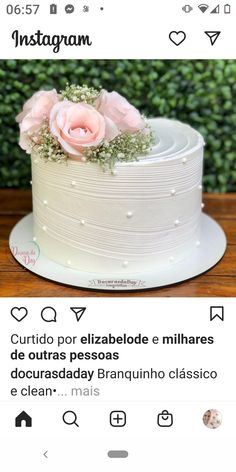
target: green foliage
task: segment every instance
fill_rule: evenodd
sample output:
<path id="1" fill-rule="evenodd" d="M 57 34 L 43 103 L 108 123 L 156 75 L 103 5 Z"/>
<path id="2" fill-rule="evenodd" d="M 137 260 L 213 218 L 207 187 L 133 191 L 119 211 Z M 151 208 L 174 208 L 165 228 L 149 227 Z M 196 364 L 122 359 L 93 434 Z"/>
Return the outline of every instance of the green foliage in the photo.
<path id="1" fill-rule="evenodd" d="M 216 192 L 236 191 L 236 61 L 228 60 L 189 61 L 185 60 L 136 60 L 108 60 L 37 60 L 29 61 L 1 60 L 0 68 L 0 187 L 28 187 L 30 178 L 30 158 L 18 147 L 18 126 L 15 121 L 15 117 L 21 109 L 24 102 L 38 89 L 50 89 L 54 87 L 58 90 L 65 88 L 67 83 L 85 84 L 97 88 L 101 86 L 109 90 L 116 90 L 125 96 L 142 112 L 149 116 L 164 116 L 181 120 L 192 125 L 203 134 L 206 140 L 204 182 L 205 190 Z"/>

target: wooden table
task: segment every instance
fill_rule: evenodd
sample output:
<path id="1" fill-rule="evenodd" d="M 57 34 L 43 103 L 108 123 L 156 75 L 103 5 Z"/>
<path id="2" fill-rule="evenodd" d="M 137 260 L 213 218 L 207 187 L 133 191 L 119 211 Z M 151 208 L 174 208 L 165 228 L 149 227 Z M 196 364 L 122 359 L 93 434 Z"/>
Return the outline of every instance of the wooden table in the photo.
<path id="1" fill-rule="evenodd" d="M 206 273 L 189 281 L 172 286 L 140 292 L 127 293 L 117 292 L 116 293 L 92 291 L 70 287 L 43 279 L 20 266 L 11 255 L 8 246 L 9 233 L 18 220 L 24 215 L 31 211 L 31 192 L 28 190 L 12 190 L 0 189 L 0 296 L 11 297 L 39 297 L 43 296 L 47 297 L 92 297 L 96 296 L 103 297 L 129 297 L 133 296 L 144 297 L 168 296 L 185 297 L 222 297 L 227 296 L 231 297 L 236 296 L 236 194 L 227 194 L 223 195 L 213 194 L 205 194 L 204 198 L 205 204 L 205 211 L 210 215 L 216 219 L 223 228 L 227 236 L 228 241 L 228 245 L 226 253 L 220 263 Z"/>

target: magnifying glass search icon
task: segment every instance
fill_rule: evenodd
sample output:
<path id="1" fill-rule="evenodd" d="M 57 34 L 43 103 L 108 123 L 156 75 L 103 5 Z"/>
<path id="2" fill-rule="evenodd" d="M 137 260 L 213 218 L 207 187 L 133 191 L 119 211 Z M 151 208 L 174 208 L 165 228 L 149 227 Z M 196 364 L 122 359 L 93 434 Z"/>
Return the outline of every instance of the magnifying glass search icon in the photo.
<path id="1" fill-rule="evenodd" d="M 77 422 L 77 416 L 75 412 L 69 410 L 65 412 L 62 417 L 64 423 L 68 425 L 76 425 L 78 428 L 79 426 Z"/>

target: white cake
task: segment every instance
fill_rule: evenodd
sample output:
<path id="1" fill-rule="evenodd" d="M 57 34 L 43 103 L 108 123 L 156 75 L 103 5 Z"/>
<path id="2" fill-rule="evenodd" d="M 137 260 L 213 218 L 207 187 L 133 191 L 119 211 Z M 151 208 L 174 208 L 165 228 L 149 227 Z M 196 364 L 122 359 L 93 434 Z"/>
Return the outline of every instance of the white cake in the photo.
<path id="1" fill-rule="evenodd" d="M 202 136 L 190 126 L 172 120 L 157 118 L 149 121 L 156 135 L 156 144 L 148 156 L 140 157 L 136 162 L 118 163 L 112 173 L 108 171 L 104 172 L 99 165 L 68 159 L 67 163 L 45 162 L 36 155 L 32 156 L 33 212 L 34 216 L 34 236 L 43 254 L 57 263 L 80 271 L 121 276 L 153 270 L 188 258 L 201 242 L 200 218 L 202 209 L 202 171 L 204 142 Z"/>

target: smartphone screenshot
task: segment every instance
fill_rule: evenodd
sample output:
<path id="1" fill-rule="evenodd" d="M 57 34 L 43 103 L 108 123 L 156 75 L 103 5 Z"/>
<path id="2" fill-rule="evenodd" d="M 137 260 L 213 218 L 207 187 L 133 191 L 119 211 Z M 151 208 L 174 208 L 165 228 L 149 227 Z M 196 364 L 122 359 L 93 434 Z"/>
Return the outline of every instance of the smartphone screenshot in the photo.
<path id="1" fill-rule="evenodd" d="M 0 468 L 5 472 L 101 470 L 110 471 L 175 471 L 188 472 L 234 470 L 236 403 L 235 357 L 236 305 L 236 82 L 235 27 L 236 8 L 233 2 L 167 0 L 163 2 L 148 0 L 144 2 L 96 0 L 16 1 L 2 0 L 0 7 L 0 276 L 0 357 L 1 361 L 0 424 Z"/>

